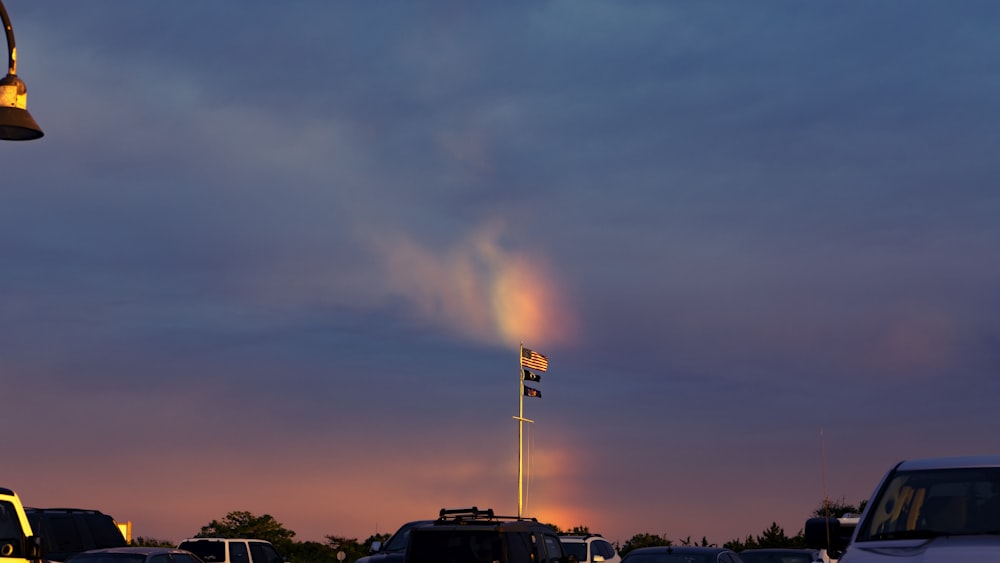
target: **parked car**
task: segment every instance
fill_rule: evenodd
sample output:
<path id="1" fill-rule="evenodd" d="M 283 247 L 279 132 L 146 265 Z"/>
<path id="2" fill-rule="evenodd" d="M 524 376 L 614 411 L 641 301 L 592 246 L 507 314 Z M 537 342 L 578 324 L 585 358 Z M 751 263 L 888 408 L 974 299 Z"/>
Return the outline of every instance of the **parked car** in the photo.
<path id="1" fill-rule="evenodd" d="M 25 512 L 34 534 L 41 538 L 44 557 L 50 561 L 62 562 L 79 553 L 90 550 L 108 548 L 125 547 L 127 542 L 117 523 L 112 517 L 97 510 L 66 508 L 38 508 L 26 507 Z"/>
<path id="2" fill-rule="evenodd" d="M 760 548 L 740 551 L 739 554 L 745 563 L 822 563 L 823 560 L 818 550 L 810 549 L 774 548 Z"/>
<path id="3" fill-rule="evenodd" d="M 1000 561 L 1000 456 L 983 456 L 911 460 L 898 463 L 885 474 L 863 512 L 852 537 L 845 541 L 838 519 L 812 518 L 805 523 L 806 543 L 815 548 L 827 548 L 834 552 L 844 551 L 840 563 L 912 563 L 937 561 L 952 563 Z"/>
<path id="4" fill-rule="evenodd" d="M 0 487 L 0 561 L 7 563 L 38 563 L 42 557 L 42 546 L 40 538 L 34 534 L 25 514 L 25 510 L 19 496 L 14 490 L 4 487 Z"/>
<path id="5" fill-rule="evenodd" d="M 473 507 L 465 509 L 440 510 L 439 518 L 429 525 L 413 527 L 409 535 L 409 543 L 404 556 L 405 563 L 569 563 L 556 530 L 531 518 L 521 518 L 495 515 L 492 509 L 482 510 Z"/>
<path id="6" fill-rule="evenodd" d="M 187 551 L 174 548 L 160 547 L 119 547 L 86 551 L 73 556 L 66 563 L 80 563 L 203 563 L 195 555 Z"/>
<path id="7" fill-rule="evenodd" d="M 178 549 L 189 551 L 194 554 L 205 563 L 285 563 L 285 559 L 281 556 L 271 543 L 267 541 L 256 539 L 209 538 L 190 538 L 179 543 Z"/>
<path id="8" fill-rule="evenodd" d="M 587 534 L 583 535 L 573 534 L 560 534 L 560 540 L 567 555 L 575 556 L 579 563 L 620 563 L 621 559 L 613 545 L 599 534 Z"/>
<path id="9" fill-rule="evenodd" d="M 433 520 L 421 520 L 409 522 L 404 524 L 383 544 L 379 542 L 373 542 L 371 550 L 373 554 L 358 559 L 356 563 L 403 563 L 406 549 L 411 529 L 420 526 L 428 525 L 434 522 Z"/>
<path id="10" fill-rule="evenodd" d="M 634 549 L 626 554 L 622 559 L 622 563 L 743 563 L 739 555 L 735 552 L 725 548 L 685 546 L 655 546 Z"/>

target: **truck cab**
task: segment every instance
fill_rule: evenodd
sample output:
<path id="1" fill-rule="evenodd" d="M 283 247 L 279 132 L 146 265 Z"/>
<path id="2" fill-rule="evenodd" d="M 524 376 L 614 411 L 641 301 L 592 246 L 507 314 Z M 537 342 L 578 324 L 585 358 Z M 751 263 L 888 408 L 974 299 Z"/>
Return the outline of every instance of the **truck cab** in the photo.
<path id="1" fill-rule="evenodd" d="M 33 533 L 20 500 L 16 493 L 10 489 L 0 487 L 0 563 L 36 563 L 41 561 L 41 541 Z"/>

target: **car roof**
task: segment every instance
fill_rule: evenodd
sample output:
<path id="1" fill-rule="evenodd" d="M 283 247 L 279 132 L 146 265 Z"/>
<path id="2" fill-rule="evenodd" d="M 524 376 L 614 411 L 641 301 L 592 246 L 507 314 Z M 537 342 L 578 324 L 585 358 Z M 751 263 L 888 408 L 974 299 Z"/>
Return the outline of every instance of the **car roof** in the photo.
<path id="1" fill-rule="evenodd" d="M 898 464 L 897 470 L 918 470 L 937 469 L 960 468 L 995 467 L 1000 467 L 1000 455 L 994 455 L 990 456 L 972 456 L 929 458 L 906 460 Z"/>
<path id="2" fill-rule="evenodd" d="M 681 554 L 716 553 L 733 551 L 727 548 L 698 546 L 651 546 L 649 547 L 638 548 L 629 552 L 625 557 L 626 559 L 633 554 L 647 554 L 656 553 L 663 554 L 676 553 Z"/>
<path id="3" fill-rule="evenodd" d="M 187 554 L 191 553 L 185 550 L 172 547 L 142 546 L 129 546 L 125 547 L 119 547 L 95 549 L 83 552 L 77 555 L 109 553 L 134 554 L 146 554 L 144 555 L 167 553 L 183 553 Z"/>
<path id="4" fill-rule="evenodd" d="M 432 525 L 414 527 L 413 532 L 423 533 L 438 530 L 454 530 L 458 529 L 469 530 L 484 530 L 495 529 L 499 531 L 530 531 L 542 528 L 552 529 L 550 527 L 535 520 L 495 521 L 440 522 L 436 522 Z"/>
<path id="5" fill-rule="evenodd" d="M 491 509 L 481 510 L 474 506 L 469 508 L 453 509 L 441 509 L 438 518 L 428 526 L 415 526 L 412 531 L 423 533 L 436 530 L 476 529 L 494 529 L 498 531 L 509 532 L 536 531 L 543 528 L 556 534 L 556 530 L 545 524 L 540 523 L 537 519 L 519 516 L 499 516 Z"/>
<path id="6" fill-rule="evenodd" d="M 753 548 L 740 551 L 739 553 L 751 552 L 754 553 L 804 553 L 817 554 L 818 550 L 807 548 Z"/>
<path id="7" fill-rule="evenodd" d="M 263 542 L 268 542 L 265 540 L 254 538 L 230 538 L 208 537 L 197 537 L 193 538 L 187 538 L 180 543 L 187 542 L 206 541 L 229 542 L 244 542 L 248 541 Z"/>
<path id="8" fill-rule="evenodd" d="M 92 514 L 99 514 L 104 515 L 101 511 L 93 509 L 86 509 L 65 507 L 43 508 L 25 506 L 24 509 L 26 513 L 69 513 Z"/>

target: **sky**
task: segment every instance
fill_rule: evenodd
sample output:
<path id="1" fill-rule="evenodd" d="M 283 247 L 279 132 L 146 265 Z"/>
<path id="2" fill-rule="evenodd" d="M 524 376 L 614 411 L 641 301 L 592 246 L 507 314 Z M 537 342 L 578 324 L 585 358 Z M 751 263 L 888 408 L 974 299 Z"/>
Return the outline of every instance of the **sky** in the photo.
<path id="1" fill-rule="evenodd" d="M 1000 160 L 1000 4 L 993 2 L 520 1 L 54 2 L 6 0 L 29 110 L 46 134 L 40 140 L 0 144 L 0 387 L 4 401 L 0 485 L 17 490 L 26 506 L 95 508 L 133 525 L 133 535 L 178 542 L 234 510 L 271 515 L 304 542 L 391 532 L 405 521 L 435 517 L 439 509 L 475 506 L 517 514 L 520 344 L 549 357 L 549 368 L 524 404 L 524 514 L 565 528 L 584 526 L 620 543 L 641 532 L 720 543 L 759 534 L 775 522 L 793 536 L 825 498 L 855 504 L 868 497 L 884 472 L 900 459 L 1000 452 Z"/>

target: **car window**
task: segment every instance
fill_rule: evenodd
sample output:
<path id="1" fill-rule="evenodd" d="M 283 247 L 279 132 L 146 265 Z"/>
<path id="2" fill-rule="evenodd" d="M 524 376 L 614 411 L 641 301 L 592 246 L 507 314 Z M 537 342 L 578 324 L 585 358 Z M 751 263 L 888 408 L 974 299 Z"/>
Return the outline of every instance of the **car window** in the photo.
<path id="1" fill-rule="evenodd" d="M 250 563 L 250 559 L 246 543 L 241 541 L 239 542 L 233 541 L 235 542 L 227 542 L 229 545 L 229 563 Z"/>
<path id="2" fill-rule="evenodd" d="M 193 553 L 205 563 L 215 563 L 225 561 L 225 542 L 220 541 L 198 540 L 184 541 L 180 543 L 179 548 Z"/>
<path id="3" fill-rule="evenodd" d="M 412 527 L 406 527 L 399 530 L 391 537 L 386 542 L 382 549 L 385 552 L 397 552 L 404 551 L 408 542 L 409 534 Z"/>
<path id="4" fill-rule="evenodd" d="M 259 542 L 250 542 L 250 549 L 253 563 L 283 563 L 282 559 L 273 546 L 267 543 Z"/>
<path id="5" fill-rule="evenodd" d="M 507 563 L 536 563 L 538 559 L 538 547 L 534 540 L 534 534 L 518 533 L 504 534 L 507 559 Z"/>
<path id="6" fill-rule="evenodd" d="M 562 545 L 557 536 L 546 534 L 542 536 L 545 547 L 546 555 L 546 563 L 558 563 L 563 554 L 562 549 Z"/>
<path id="7" fill-rule="evenodd" d="M 582 563 L 584 563 L 588 560 L 586 551 L 586 543 L 573 541 L 563 542 L 563 548 L 566 554 L 574 556 Z"/>
<path id="8" fill-rule="evenodd" d="M 63 515 L 56 514 L 51 516 L 49 520 L 53 551 L 63 552 L 64 551 L 74 551 L 81 550 L 83 546 L 83 542 L 76 524 L 71 515 L 67 514 Z"/>
<path id="9" fill-rule="evenodd" d="M 532 556 L 531 563 L 547 563 L 550 561 L 549 548 L 547 544 L 547 538 L 545 533 L 532 532 L 529 535 L 534 546 L 534 549 L 537 555 Z M 515 534 L 519 536 L 523 534 Z"/>
<path id="10" fill-rule="evenodd" d="M 433 530 L 426 533 L 412 533 L 406 555 L 407 559 L 410 563 L 439 563 L 443 561 L 454 561 L 484 563 L 503 561 L 503 549 L 499 532 L 492 530 Z"/>
<path id="11" fill-rule="evenodd" d="M 148 563 L 171 563 L 169 554 L 163 553 L 165 554 L 156 554 L 149 558 Z"/>
<path id="12" fill-rule="evenodd" d="M 172 554 L 173 563 L 200 563 L 197 559 L 190 555 L 183 553 L 176 553 Z"/>
<path id="13" fill-rule="evenodd" d="M 89 531 L 95 543 L 95 547 L 107 547 L 126 546 L 125 538 L 112 517 L 104 514 L 83 514 L 81 517 L 83 523 Z"/>
<path id="14" fill-rule="evenodd" d="M 615 553 L 612 545 L 608 542 L 604 540 L 595 540 L 592 547 L 593 551 L 600 555 L 606 559 L 610 559 L 614 557 Z"/>
<path id="15" fill-rule="evenodd" d="M 11 539 L 18 538 L 21 534 L 21 528 L 17 513 L 12 503 L 8 502 L 0 502 L 0 538 Z"/>

